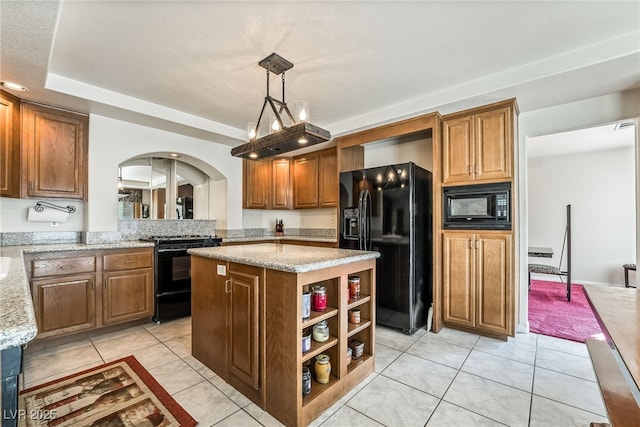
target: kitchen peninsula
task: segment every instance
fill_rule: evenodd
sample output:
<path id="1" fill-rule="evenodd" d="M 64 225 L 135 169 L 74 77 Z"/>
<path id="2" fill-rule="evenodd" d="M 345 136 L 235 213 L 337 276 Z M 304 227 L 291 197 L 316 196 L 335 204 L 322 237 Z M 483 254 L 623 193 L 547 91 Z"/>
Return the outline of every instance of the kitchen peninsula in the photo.
<path id="1" fill-rule="evenodd" d="M 189 249 L 192 259 L 192 352 L 194 356 L 259 406 L 288 426 L 305 426 L 352 389 L 374 371 L 375 317 L 375 273 L 377 252 L 311 247 L 273 243 Z M 317 287 L 325 288 L 326 308 L 314 306 L 308 318 L 303 318 L 303 296 Z M 321 384 L 315 379 L 313 362 L 318 355 L 329 355 L 331 367 L 329 381 Z M 303 352 L 303 339 L 314 326 L 324 321 L 328 324 L 329 338 L 319 342 L 312 340 L 309 350 Z M 359 296 L 350 295 L 349 280 L 355 276 L 360 280 Z M 303 388 L 303 369 L 308 367 L 312 374 L 310 390 Z M 360 316 L 357 323 L 351 323 L 349 316 L 353 310 L 359 310 Z M 351 359 L 347 354 L 349 346 L 358 348 Z"/>

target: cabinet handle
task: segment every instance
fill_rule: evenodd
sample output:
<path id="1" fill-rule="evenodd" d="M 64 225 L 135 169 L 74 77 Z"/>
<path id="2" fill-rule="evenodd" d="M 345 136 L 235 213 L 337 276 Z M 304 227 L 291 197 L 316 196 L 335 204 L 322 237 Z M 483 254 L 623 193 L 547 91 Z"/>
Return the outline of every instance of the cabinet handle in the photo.
<path id="1" fill-rule="evenodd" d="M 103 283 L 103 287 L 106 288 L 107 286 L 107 279 L 104 279 Z"/>
<path id="2" fill-rule="evenodd" d="M 476 250 L 479 249 L 479 242 L 476 238 L 475 243 L 475 248 Z"/>
<path id="3" fill-rule="evenodd" d="M 69 269 L 73 267 L 70 265 L 63 265 L 58 267 L 60 269 Z"/>
<path id="4" fill-rule="evenodd" d="M 475 166 L 475 175 L 478 176 L 480 175 L 479 166 L 477 163 Z"/>
<path id="5" fill-rule="evenodd" d="M 95 289 L 95 281 L 92 280 L 91 283 L 91 287 L 93 292 Z"/>
<path id="6" fill-rule="evenodd" d="M 134 262 L 134 260 L 132 259 L 128 259 L 124 261 L 124 263 L 129 264 Z"/>
<path id="7" fill-rule="evenodd" d="M 473 249 L 472 244 L 472 239 L 469 239 L 468 242 L 468 247 L 469 249 Z"/>
<path id="8" fill-rule="evenodd" d="M 230 287 L 231 281 L 232 280 L 229 279 L 225 280 L 225 293 L 230 293 L 231 291 Z"/>

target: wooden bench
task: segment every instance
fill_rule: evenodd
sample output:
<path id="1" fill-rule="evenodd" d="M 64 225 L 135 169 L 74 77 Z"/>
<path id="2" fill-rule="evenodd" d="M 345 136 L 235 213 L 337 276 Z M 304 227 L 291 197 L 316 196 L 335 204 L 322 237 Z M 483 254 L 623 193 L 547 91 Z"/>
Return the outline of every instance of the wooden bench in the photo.
<path id="1" fill-rule="evenodd" d="M 613 351 L 606 341 L 589 338 L 586 342 L 609 419 L 609 425 L 613 427 L 619 427 L 634 426 L 640 424 L 640 407 L 636 401 L 629 384 L 624 377 L 622 372 L 614 356 Z"/>

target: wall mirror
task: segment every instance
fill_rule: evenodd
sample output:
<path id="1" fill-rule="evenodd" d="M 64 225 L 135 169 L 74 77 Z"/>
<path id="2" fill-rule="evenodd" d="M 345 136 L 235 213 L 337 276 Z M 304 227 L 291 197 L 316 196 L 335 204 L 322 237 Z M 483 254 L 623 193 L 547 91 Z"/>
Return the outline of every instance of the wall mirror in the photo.
<path id="1" fill-rule="evenodd" d="M 118 219 L 209 219 L 209 176 L 198 168 L 185 162 L 175 159 L 151 157 L 129 159 L 118 166 Z"/>

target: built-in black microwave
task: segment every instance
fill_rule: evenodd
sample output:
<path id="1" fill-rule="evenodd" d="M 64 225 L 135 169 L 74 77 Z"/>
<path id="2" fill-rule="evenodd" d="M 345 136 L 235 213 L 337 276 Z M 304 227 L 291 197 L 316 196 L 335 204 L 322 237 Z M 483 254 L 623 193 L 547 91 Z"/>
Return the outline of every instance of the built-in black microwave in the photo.
<path id="1" fill-rule="evenodd" d="M 443 187 L 443 228 L 450 229 L 511 230 L 512 226 L 511 217 L 511 182 L 501 182 L 499 183 L 479 184 L 449 187 Z"/>

